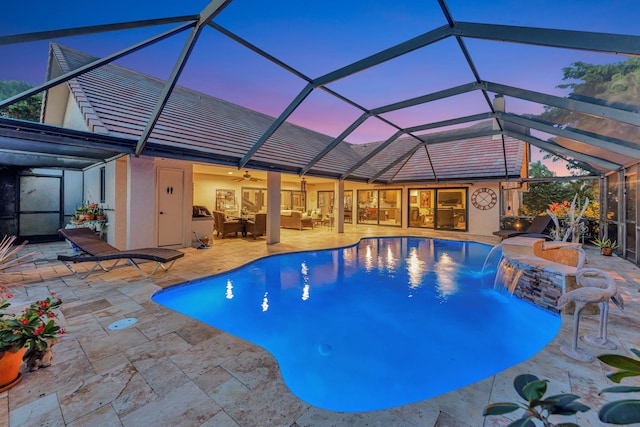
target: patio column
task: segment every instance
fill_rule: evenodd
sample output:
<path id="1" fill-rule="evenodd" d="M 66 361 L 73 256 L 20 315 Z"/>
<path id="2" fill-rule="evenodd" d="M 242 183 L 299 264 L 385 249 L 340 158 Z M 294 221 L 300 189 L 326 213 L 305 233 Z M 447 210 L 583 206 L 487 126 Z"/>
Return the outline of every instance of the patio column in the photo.
<path id="1" fill-rule="evenodd" d="M 337 180 L 334 185 L 334 195 L 335 193 L 334 201 L 335 215 L 334 219 L 335 233 L 344 233 L 344 180 Z"/>
<path id="2" fill-rule="evenodd" d="M 267 172 L 267 203 L 266 236 L 267 244 L 274 244 L 280 242 L 280 230 L 281 184 L 281 174 L 277 172 Z"/>

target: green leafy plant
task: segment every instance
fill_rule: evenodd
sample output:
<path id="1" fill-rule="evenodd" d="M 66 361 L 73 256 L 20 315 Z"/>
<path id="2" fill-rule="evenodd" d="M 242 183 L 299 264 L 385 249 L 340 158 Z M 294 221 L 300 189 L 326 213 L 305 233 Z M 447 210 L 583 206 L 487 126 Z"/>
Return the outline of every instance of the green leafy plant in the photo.
<path id="1" fill-rule="evenodd" d="M 613 241 L 609 239 L 605 239 L 604 237 L 602 238 L 597 238 L 592 241 L 593 244 L 598 247 L 603 248 L 609 248 L 614 249 L 618 248 L 617 241 Z"/>
<path id="2" fill-rule="evenodd" d="M 546 211 L 551 218 L 555 225 L 551 233 L 551 236 L 554 240 L 566 242 L 571 236 L 573 242 L 579 241 L 579 236 L 584 230 L 584 225 L 580 222 L 589 204 L 589 199 L 585 197 L 585 201 L 579 213 L 578 214 L 575 207 L 579 207 L 580 201 L 578 198 L 578 194 L 576 193 L 572 201 L 566 214 L 567 216 L 562 227 L 557 215 L 551 210 L 552 204 Z"/>
<path id="3" fill-rule="evenodd" d="M 493 403 L 486 406 L 483 413 L 484 416 L 507 414 L 520 409 L 524 410 L 522 417 L 507 426 L 512 427 L 535 427 L 534 420 L 540 420 L 544 426 L 550 427 L 555 426 L 549 420 L 550 415 L 574 415 L 578 412 L 587 412 L 589 407 L 577 401 L 580 397 L 573 394 L 561 394 L 545 397 L 548 380 L 542 380 L 532 374 L 523 374 L 516 377 L 513 384 L 516 391 L 526 402 L 521 404 L 508 402 Z M 579 426 L 574 423 L 560 423 L 558 427 Z"/>
<path id="4" fill-rule="evenodd" d="M 599 419 L 605 423 L 618 424 L 631 424 L 640 422 L 640 400 L 636 399 L 626 399 L 605 404 L 600 410 L 598 414 Z M 608 365 L 618 369 L 619 370 L 606 376 L 615 383 L 620 383 L 623 378 L 640 376 L 640 360 L 621 355 L 613 354 L 598 355 L 599 360 Z M 621 393 L 640 392 L 640 387 L 630 386 L 614 386 L 602 390 L 599 394 L 606 393 Z M 640 351 L 631 348 L 631 352 L 638 358 L 640 358 Z"/>
<path id="5" fill-rule="evenodd" d="M 523 416 L 519 419 L 510 423 L 508 427 L 535 427 L 534 420 L 540 420 L 545 427 L 560 427 L 579 426 L 574 423 L 562 423 L 554 425 L 548 419 L 550 415 L 574 415 L 578 412 L 587 412 L 590 408 L 577 401 L 580 397 L 573 394 L 560 394 L 544 398 L 548 381 L 538 379 L 535 375 L 524 374 L 517 376 L 514 380 L 514 387 L 517 392 L 527 403 L 523 404 L 507 402 L 492 403 L 486 406 L 483 413 L 484 416 L 508 414 L 519 409 L 525 410 Z M 598 413 L 599 420 L 608 424 L 625 425 L 629 424 L 640 423 L 640 399 L 626 399 L 608 403 L 603 406 Z M 640 376 L 640 350 L 630 349 L 636 358 L 615 354 L 606 354 L 596 357 L 605 364 L 619 370 L 607 375 L 610 380 L 619 384 L 624 378 Z M 640 392 L 640 387 L 634 386 L 614 386 L 602 390 L 598 393 L 623 393 Z"/>
<path id="6" fill-rule="evenodd" d="M 25 357 L 26 359 L 31 352 L 38 351 L 42 352 L 46 350 L 49 344 L 48 340 L 55 339 L 57 335 L 65 333 L 64 329 L 60 328 L 54 320 L 59 317 L 53 310 L 58 309 L 62 303 L 62 299 L 55 297 L 55 292 L 45 299 L 34 302 L 19 314 L 9 312 L 10 300 L 14 295 L 3 291 L 0 302 L 0 352 L 23 347 L 28 347 Z"/>

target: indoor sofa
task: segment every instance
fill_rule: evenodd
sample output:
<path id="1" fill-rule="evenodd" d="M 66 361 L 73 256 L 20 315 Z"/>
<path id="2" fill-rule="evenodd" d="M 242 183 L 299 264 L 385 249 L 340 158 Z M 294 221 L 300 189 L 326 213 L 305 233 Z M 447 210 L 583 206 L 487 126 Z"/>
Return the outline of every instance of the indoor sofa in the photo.
<path id="1" fill-rule="evenodd" d="M 313 228 L 313 218 L 304 216 L 301 212 L 292 210 L 282 210 L 280 217 L 280 226 L 284 228 L 292 228 L 301 230 L 305 227 Z"/>

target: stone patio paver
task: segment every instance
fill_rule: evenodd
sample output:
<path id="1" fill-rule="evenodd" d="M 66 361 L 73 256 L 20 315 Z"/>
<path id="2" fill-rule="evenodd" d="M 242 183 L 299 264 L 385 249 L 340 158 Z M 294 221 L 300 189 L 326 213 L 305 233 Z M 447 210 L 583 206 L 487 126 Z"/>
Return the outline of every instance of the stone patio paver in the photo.
<path id="1" fill-rule="evenodd" d="M 503 426 L 509 417 L 482 417 L 482 410 L 488 402 L 519 400 L 512 387 L 513 378 L 520 373 L 530 373 L 549 380 L 549 392 L 574 392 L 593 408 L 588 413 L 562 419 L 586 426 L 600 426 L 596 412 L 604 402 L 621 396 L 597 396 L 598 391 L 613 384 L 605 376 L 611 369 L 598 362 L 586 364 L 570 360 L 559 351 L 560 345 L 570 344 L 573 316 L 564 316 L 560 332 L 546 348 L 525 362 L 463 388 L 423 401 L 386 410 L 360 413 L 340 413 L 313 407 L 294 396 L 283 383 L 277 363 L 266 351 L 248 342 L 161 306 L 150 300 L 151 295 L 161 288 L 227 270 L 267 255 L 303 249 L 320 249 L 353 244 L 363 237 L 390 235 L 414 235 L 496 243 L 493 238 L 434 231 L 358 225 L 345 227 L 345 234 L 338 234 L 326 228 L 281 231 L 282 243 L 267 246 L 264 239 L 215 239 L 209 250 L 184 249 L 186 255 L 167 273 L 158 273 L 150 279 L 144 278 L 132 267 L 118 268 L 109 273 L 96 274 L 84 281 L 74 278 L 55 258 L 70 249 L 65 242 L 30 245 L 30 249 L 39 252 L 38 261 L 23 268 L 17 278 L 25 277 L 21 286 L 14 289 L 16 303 L 26 303 L 55 290 L 64 300 L 61 319 L 69 331 L 55 346 L 52 367 L 24 374 L 23 382 L 0 394 L 0 427 L 43 425 L 90 426 L 96 425 L 264 427 L 277 426 L 297 427 L 314 426 Z M 609 336 L 620 347 L 615 352 L 630 355 L 629 349 L 639 347 L 640 307 L 639 301 L 640 269 L 619 257 L 601 257 L 594 248 L 587 248 L 587 266 L 602 268 L 612 273 L 625 294 L 625 310 L 611 306 Z M 139 321 L 129 329 L 112 331 L 107 328 L 110 322 L 133 316 Z M 598 316 L 586 316 L 581 320 L 581 334 L 598 332 Z M 581 342 L 580 346 L 597 355 L 605 352 Z"/>

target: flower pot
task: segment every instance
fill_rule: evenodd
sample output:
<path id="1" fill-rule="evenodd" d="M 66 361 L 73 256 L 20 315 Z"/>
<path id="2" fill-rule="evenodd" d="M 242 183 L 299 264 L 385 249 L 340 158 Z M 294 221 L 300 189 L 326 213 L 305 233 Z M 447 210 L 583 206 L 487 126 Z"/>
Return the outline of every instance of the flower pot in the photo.
<path id="1" fill-rule="evenodd" d="M 10 388 L 19 383 L 22 378 L 22 374 L 19 372 L 22 364 L 23 355 L 25 351 L 25 347 L 18 349 L 13 349 L 0 353 L 0 393 Z"/>
<path id="2" fill-rule="evenodd" d="M 614 250 L 613 248 L 602 247 L 601 250 L 602 255 L 607 256 L 611 256 Z"/>
<path id="3" fill-rule="evenodd" d="M 52 361 L 53 354 L 52 349 L 54 345 L 57 341 L 52 338 L 45 339 L 47 345 L 46 349 L 42 350 L 38 350 L 37 348 L 30 349 L 26 353 L 23 358 L 27 368 L 32 372 L 37 370 L 41 368 L 45 368 L 51 365 Z"/>

